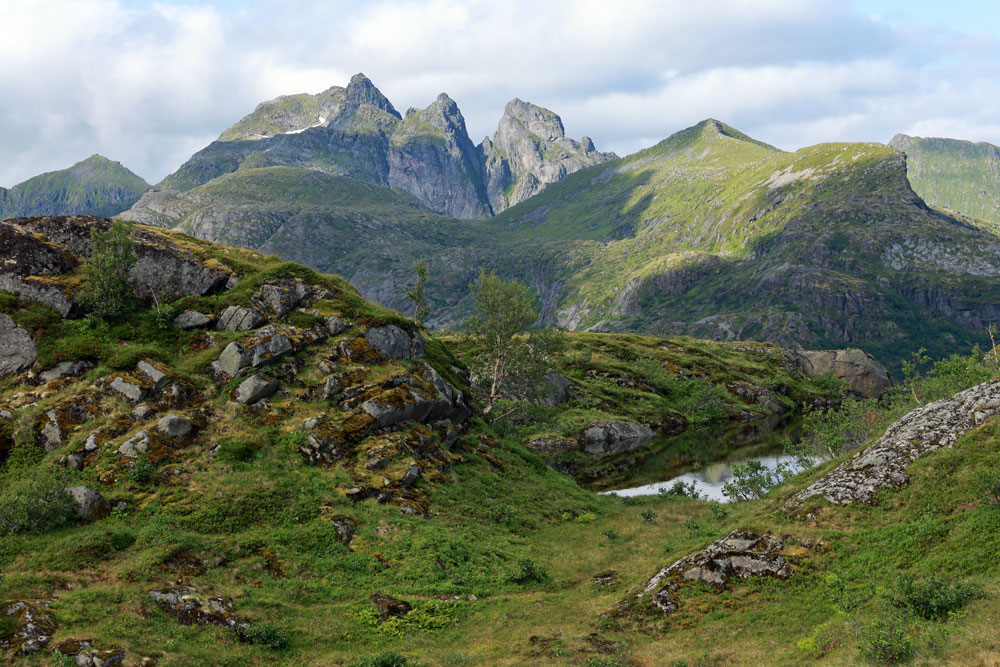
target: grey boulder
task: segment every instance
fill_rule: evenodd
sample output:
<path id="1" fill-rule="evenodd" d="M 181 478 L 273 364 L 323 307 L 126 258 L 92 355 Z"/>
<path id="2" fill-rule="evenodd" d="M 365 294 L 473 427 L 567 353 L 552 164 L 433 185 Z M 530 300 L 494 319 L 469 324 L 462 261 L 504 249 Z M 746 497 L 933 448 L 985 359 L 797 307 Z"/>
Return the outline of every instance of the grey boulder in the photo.
<path id="1" fill-rule="evenodd" d="M 220 356 L 212 365 L 217 372 L 229 378 L 235 377 L 244 367 L 258 367 L 268 363 L 292 351 L 293 347 L 288 337 L 277 332 L 273 326 L 261 328 L 255 335 L 248 338 L 230 343 L 223 351 Z"/>
<path id="2" fill-rule="evenodd" d="M 176 316 L 172 322 L 172 326 L 177 329 L 183 330 L 187 330 L 205 327 L 211 323 L 212 318 L 209 316 L 197 311 L 188 310 Z"/>
<path id="3" fill-rule="evenodd" d="M 228 306 L 220 315 L 217 324 L 217 330 L 236 331 L 245 331 L 254 329 L 262 325 L 265 321 L 265 317 L 259 311 L 241 306 Z"/>
<path id="4" fill-rule="evenodd" d="M 70 487 L 65 490 L 75 503 L 74 512 L 78 519 L 85 521 L 94 521 L 106 517 L 110 512 L 110 506 L 100 493 L 85 486 Z"/>
<path id="5" fill-rule="evenodd" d="M 157 426 L 158 431 L 166 436 L 177 439 L 188 437 L 192 433 L 194 428 L 191 422 L 174 414 L 167 414 L 158 421 Z"/>
<path id="6" fill-rule="evenodd" d="M 581 448 L 589 454 L 600 457 L 611 456 L 640 447 L 654 437 L 654 432 L 646 426 L 632 422 L 613 421 L 609 422 L 596 422 L 592 424 L 584 431 L 580 441 Z"/>
<path id="7" fill-rule="evenodd" d="M 50 370 L 40 373 L 38 377 L 41 382 L 45 383 L 69 377 L 78 377 L 94 367 L 92 362 L 76 360 L 60 362 Z"/>
<path id="8" fill-rule="evenodd" d="M 382 358 L 396 360 L 402 360 L 420 357 L 424 357 L 424 342 L 422 337 L 418 335 L 411 336 L 394 324 L 380 327 L 370 328 L 365 331 L 364 336 L 368 345 L 377 350 Z"/>
<path id="9" fill-rule="evenodd" d="M 812 351 L 807 350 L 797 351 L 800 368 L 806 373 L 812 376 L 820 376 L 831 372 L 834 377 L 846 382 L 852 394 L 857 398 L 879 397 L 891 386 L 892 382 L 885 367 L 871 355 L 859 349 Z"/>
<path id="10" fill-rule="evenodd" d="M 236 401 L 243 404 L 252 404 L 262 399 L 267 398 L 274 394 L 278 388 L 277 384 L 267 380 L 257 375 L 255 375 L 243 381 L 236 389 Z"/>
<path id="11" fill-rule="evenodd" d="M 6 377 L 27 370 L 34 362 L 37 356 L 37 349 L 30 335 L 27 330 L 19 326 L 8 316 L 0 313 L 0 378 Z"/>

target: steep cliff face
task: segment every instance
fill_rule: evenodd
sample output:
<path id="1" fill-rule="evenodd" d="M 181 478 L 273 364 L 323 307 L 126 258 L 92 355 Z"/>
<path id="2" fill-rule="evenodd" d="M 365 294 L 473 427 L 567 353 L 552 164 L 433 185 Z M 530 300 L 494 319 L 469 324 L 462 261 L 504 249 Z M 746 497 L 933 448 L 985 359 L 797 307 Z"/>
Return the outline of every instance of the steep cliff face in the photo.
<path id="1" fill-rule="evenodd" d="M 464 119 L 456 103 L 443 92 L 431 105 L 421 110 L 411 108 L 390 138 L 389 161 L 389 186 L 400 188 L 415 195 L 432 210 L 458 218 L 484 218 L 493 213 L 488 206 L 480 153 L 468 138 Z"/>
<path id="2" fill-rule="evenodd" d="M 585 167 L 616 158 L 615 153 L 598 153 L 589 137 L 585 137 L 579 142 L 566 137 L 561 118 L 551 111 L 516 98 L 508 102 L 493 139 L 485 138 L 480 147 L 484 157 L 489 202 L 494 212 L 498 213 L 529 198 L 546 187 Z"/>
<path id="3" fill-rule="evenodd" d="M 141 178 L 118 163 L 99 155 L 95 155 L 64 170 L 41 174 L 15 186 L 8 190 L 0 188 L 0 219 L 40 215 L 81 214 L 86 215 L 109 216 L 117 214 L 133 205 L 150 186 Z"/>
<path id="4" fill-rule="evenodd" d="M 597 152 L 587 137 L 581 143 L 565 137 L 561 121 L 553 112 L 516 100 L 509 103 L 493 140 L 476 147 L 469 139 L 464 119 L 456 103 L 443 93 L 426 109 L 410 109 L 404 119 L 366 76 L 357 73 L 345 88 L 334 86 L 321 93 L 284 96 L 263 103 L 169 175 L 125 215 L 127 219 L 146 224 L 170 226 L 183 216 L 176 208 L 179 192 L 187 192 L 222 176 L 242 170 L 278 166 L 299 167 L 405 190 L 437 213 L 465 219 L 482 219 L 525 199 L 580 168 L 615 156 Z"/>
<path id="5" fill-rule="evenodd" d="M 984 142 L 975 143 L 956 139 L 914 137 L 898 133 L 888 144 L 906 154 L 907 160 L 907 173 L 914 190 L 931 205 L 995 223 L 1000 223 L 1000 147 Z"/>

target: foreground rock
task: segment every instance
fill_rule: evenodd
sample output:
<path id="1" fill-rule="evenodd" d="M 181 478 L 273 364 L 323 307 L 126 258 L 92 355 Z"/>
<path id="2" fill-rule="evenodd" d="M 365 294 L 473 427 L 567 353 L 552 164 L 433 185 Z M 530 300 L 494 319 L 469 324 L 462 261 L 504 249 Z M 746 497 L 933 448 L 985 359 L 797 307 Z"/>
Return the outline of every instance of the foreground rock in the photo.
<path id="1" fill-rule="evenodd" d="M 410 603 L 382 594 L 376 593 L 371 595 L 371 601 L 378 613 L 380 622 L 384 622 L 393 617 L 404 615 L 412 610 Z"/>
<path id="2" fill-rule="evenodd" d="M 109 667 L 123 663 L 127 652 L 119 648 L 97 648 L 93 639 L 82 639 L 70 638 L 56 642 L 53 646 L 53 650 L 57 655 L 72 659 L 72 664 L 77 667 Z"/>
<path id="3" fill-rule="evenodd" d="M 0 637 L 0 648 L 11 650 L 14 656 L 24 656 L 36 653 L 49 644 L 57 628 L 55 616 L 49 609 L 53 601 L 52 599 L 38 599 L 16 601 L 0 606 L 0 614 L 14 619 L 14 630 L 7 638 Z"/>
<path id="4" fill-rule="evenodd" d="M 27 330 L 19 326 L 8 316 L 0 313 L 0 379 L 29 369 L 35 361 L 37 354 L 36 346 Z"/>
<path id="5" fill-rule="evenodd" d="M 67 487 L 66 492 L 75 502 L 74 512 L 78 519 L 87 522 L 95 521 L 105 517 L 110 513 L 110 506 L 100 493 L 85 486 Z"/>
<path id="6" fill-rule="evenodd" d="M 255 374 L 241 383 L 237 388 L 235 397 L 237 402 L 245 404 L 252 404 L 264 398 L 268 398 L 277 391 L 278 385 Z"/>
<path id="7" fill-rule="evenodd" d="M 892 383 L 888 373 L 884 366 L 871 355 L 859 349 L 812 351 L 804 350 L 795 352 L 800 368 L 808 374 L 815 377 L 831 373 L 837 378 L 847 383 L 850 392 L 857 398 L 879 397 L 889 389 Z"/>
<path id="8" fill-rule="evenodd" d="M 584 431 L 580 439 L 580 446 L 586 452 L 594 456 L 603 457 L 611 456 L 640 447 L 654 437 L 654 432 L 647 427 L 637 423 L 631 422 L 611 421 L 613 422 L 595 422 Z"/>
<path id="9" fill-rule="evenodd" d="M 810 497 L 821 496 L 835 504 L 872 503 L 877 493 L 884 487 L 903 485 L 907 480 L 906 469 L 917 457 L 943 447 L 950 447 L 966 432 L 985 421 L 989 417 L 1000 413 L 1000 380 L 992 380 L 941 400 L 935 401 L 912 411 L 890 426 L 879 440 L 869 447 L 859 452 L 786 502 L 785 509 L 794 510 Z"/>
<path id="10" fill-rule="evenodd" d="M 225 377 L 234 378 L 243 368 L 250 367 L 255 368 L 271 362 L 292 351 L 293 347 L 288 337 L 278 331 L 273 325 L 258 330 L 254 335 L 229 344 L 216 361 L 212 363 L 213 370 Z"/>
<path id="11" fill-rule="evenodd" d="M 217 625 L 236 630 L 245 623 L 235 615 L 232 600 L 216 597 L 210 598 L 203 602 L 197 594 L 197 589 L 189 586 L 150 591 L 148 596 L 168 614 L 184 625 Z"/>
<path id="12" fill-rule="evenodd" d="M 654 605 L 667 615 L 676 611 L 680 604 L 679 592 L 681 582 L 699 582 L 719 588 L 726 588 L 731 580 L 765 576 L 786 579 L 794 574 L 783 552 L 784 546 L 782 541 L 770 535 L 737 530 L 700 551 L 685 557 L 658 572 L 644 584 L 636 598 L 650 597 Z"/>

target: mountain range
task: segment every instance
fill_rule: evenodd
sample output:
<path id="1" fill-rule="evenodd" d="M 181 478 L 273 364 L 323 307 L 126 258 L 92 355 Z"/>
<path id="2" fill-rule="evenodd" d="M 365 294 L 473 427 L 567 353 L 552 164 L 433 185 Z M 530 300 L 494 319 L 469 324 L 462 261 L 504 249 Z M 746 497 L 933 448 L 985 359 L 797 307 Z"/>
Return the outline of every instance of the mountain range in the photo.
<path id="1" fill-rule="evenodd" d="M 1000 244 L 993 227 L 998 190 L 995 146 L 897 135 L 889 145 L 870 143 L 822 144 L 787 153 L 711 118 L 625 158 L 597 151 L 589 139 L 569 139 L 557 114 L 516 98 L 507 104 L 494 136 L 473 145 L 457 104 L 443 93 L 427 107 L 400 114 L 366 76 L 358 74 L 344 87 L 333 87 L 317 95 L 284 96 L 261 104 L 145 194 L 121 218 L 176 229 L 203 239 L 261 250 L 344 276 L 367 298 L 400 310 L 408 307 L 405 290 L 414 280 L 413 264 L 422 259 L 430 265 L 431 325 L 456 328 L 470 311 L 468 287 L 483 267 L 529 284 L 537 293 L 543 322 L 579 330 L 689 335 L 717 339 L 752 339 L 808 347 L 862 346 L 894 366 L 920 346 L 939 356 L 974 342 L 986 343 L 986 326 L 1000 319 Z"/>

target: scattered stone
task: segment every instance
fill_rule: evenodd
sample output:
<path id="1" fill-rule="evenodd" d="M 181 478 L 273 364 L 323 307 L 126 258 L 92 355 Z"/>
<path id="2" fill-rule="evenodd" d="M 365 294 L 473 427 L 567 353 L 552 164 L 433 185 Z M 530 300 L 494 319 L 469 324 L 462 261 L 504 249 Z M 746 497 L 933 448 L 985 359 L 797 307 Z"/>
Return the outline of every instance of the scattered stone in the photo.
<path id="1" fill-rule="evenodd" d="M 255 334 L 244 339 L 230 343 L 223 351 L 220 356 L 212 365 L 215 370 L 225 377 L 233 378 L 245 367 L 257 367 L 269 363 L 293 350 L 289 337 L 279 333 L 272 325 L 261 329 Z"/>
<path id="2" fill-rule="evenodd" d="M 0 637 L 0 648 L 11 650 L 15 656 L 24 656 L 36 653 L 49 644 L 57 628 L 55 616 L 49 609 L 52 603 L 51 598 L 10 602 L 0 607 L 0 614 L 15 618 L 15 625 L 13 633 L 7 638 Z"/>
<path id="3" fill-rule="evenodd" d="M 216 328 L 219 330 L 232 331 L 245 331 L 255 329 L 260 326 L 265 322 L 265 317 L 257 310 L 235 305 L 230 306 L 223 310 L 219 317 Z"/>
<path id="4" fill-rule="evenodd" d="M 399 482 L 402 487 L 411 487 L 420 477 L 420 468 L 416 465 L 411 465 L 400 479 Z"/>
<path id="5" fill-rule="evenodd" d="M 194 427 L 191 422 L 174 414 L 167 414 L 158 421 L 157 426 L 159 432 L 169 437 L 177 439 L 188 437 L 192 432 Z"/>
<path id="6" fill-rule="evenodd" d="M 872 503 L 880 489 L 887 486 L 899 486 L 907 481 L 906 469 L 917 457 L 943 447 L 950 447 L 965 433 L 992 416 L 1000 413 L 1000 380 L 992 380 L 955 394 L 951 397 L 935 401 L 909 412 L 888 428 L 883 436 L 871 446 L 857 453 L 787 501 L 783 508 L 792 511 L 812 496 L 822 496 L 834 504 Z"/>
<path id="7" fill-rule="evenodd" d="M 782 552 L 784 547 L 782 541 L 768 534 L 758 534 L 736 530 L 700 551 L 685 557 L 658 572 L 644 584 L 637 597 L 652 596 L 653 604 L 668 616 L 679 608 L 679 584 L 686 581 L 700 582 L 724 589 L 731 579 L 745 579 L 764 576 L 786 579 L 793 575 L 793 571 Z"/>
<path id="8" fill-rule="evenodd" d="M 549 407 L 555 407 L 568 400 L 568 389 L 573 385 L 572 381 L 558 373 L 550 372 L 545 375 L 538 395 L 533 402 L 538 405 Z"/>
<path id="9" fill-rule="evenodd" d="M 95 367 L 93 362 L 78 360 L 60 362 L 50 370 L 40 373 L 38 377 L 42 383 L 46 383 L 69 377 L 78 377 Z"/>
<path id="10" fill-rule="evenodd" d="M 300 281 L 287 281 L 282 283 L 260 285 L 253 299 L 254 304 L 264 309 L 269 310 L 277 317 L 282 318 L 310 295 L 311 289 Z"/>
<path id="11" fill-rule="evenodd" d="M 84 486 L 75 486 L 66 489 L 66 493 L 73 499 L 76 504 L 74 511 L 75 515 L 81 520 L 87 522 L 95 521 L 106 517 L 110 512 L 110 505 L 99 492 Z"/>
<path id="12" fill-rule="evenodd" d="M 113 390 L 129 401 L 134 403 L 142 400 L 147 396 L 147 392 L 140 381 L 130 376 L 122 374 L 118 374 L 112 380 L 109 386 Z"/>
<path id="13" fill-rule="evenodd" d="M 137 371 L 151 381 L 157 390 L 161 389 L 169 382 L 169 378 L 167 374 L 152 363 L 146 360 L 143 360 L 137 363 Z"/>
<path id="14" fill-rule="evenodd" d="M 177 329 L 183 330 L 187 330 L 206 327 L 212 322 L 212 317 L 197 311 L 188 310 L 176 316 L 172 322 L 172 326 Z"/>
<path id="15" fill-rule="evenodd" d="M 122 457 L 133 459 L 138 459 L 148 452 L 149 442 L 149 433 L 145 430 L 141 430 L 124 442 L 117 450 Z"/>
<path id="16" fill-rule="evenodd" d="M 404 615 L 410 612 L 412 608 L 410 604 L 404 601 L 382 594 L 376 593 L 371 595 L 371 601 L 378 613 L 380 622 L 384 622 L 393 617 Z"/>
<path id="17" fill-rule="evenodd" d="M 57 411 L 53 409 L 46 412 L 43 419 L 44 425 L 40 433 L 43 448 L 47 452 L 53 451 L 61 445 L 63 440 L 63 433 L 60 427 L 58 415 Z"/>
<path id="18" fill-rule="evenodd" d="M 227 280 L 225 287 L 226 291 L 231 290 L 238 286 L 240 282 L 240 278 L 235 274 L 231 274 Z"/>
<path id="19" fill-rule="evenodd" d="M 246 627 L 245 623 L 235 615 L 232 600 L 220 598 L 209 598 L 206 605 L 197 595 L 197 589 L 189 586 L 181 586 L 176 588 L 150 591 L 148 596 L 155 602 L 167 613 L 184 625 L 216 625 L 226 627 L 235 630 L 241 627 Z"/>
<path id="20" fill-rule="evenodd" d="M 37 349 L 28 331 L 18 325 L 7 315 L 0 313 L 0 379 L 29 369 L 35 361 L 37 354 Z"/>
<path id="21" fill-rule="evenodd" d="M 271 396 L 278 390 L 278 384 L 274 382 L 269 381 L 258 375 L 254 375 L 243 381 L 236 389 L 236 401 L 243 404 L 250 404 L 255 403 L 260 400 Z"/>
<path id="22" fill-rule="evenodd" d="M 349 546 L 356 531 L 356 524 L 353 518 L 345 515 L 337 515 L 329 517 L 328 521 L 333 525 L 337 533 L 337 541 L 347 546 Z"/>
<path id="23" fill-rule="evenodd" d="M 352 326 L 349 322 L 336 316 L 331 316 L 325 320 L 325 327 L 331 336 L 336 336 L 348 330 Z"/>
<path id="24" fill-rule="evenodd" d="M 145 404 L 140 404 L 131 411 L 130 416 L 136 421 L 144 421 L 154 413 L 153 409 L 149 406 Z"/>
<path id="25" fill-rule="evenodd" d="M 597 574 L 592 577 L 591 581 L 594 585 L 610 587 L 614 587 L 621 583 L 618 572 L 613 570 L 607 570 Z"/>
<path id="26" fill-rule="evenodd" d="M 813 377 L 831 373 L 837 378 L 846 382 L 852 394 L 859 398 L 878 397 L 888 390 L 892 383 L 886 368 L 871 355 L 859 349 L 845 349 L 843 350 L 813 351 L 804 350 L 795 352 L 802 370 Z"/>
<path id="27" fill-rule="evenodd" d="M 108 667 L 121 664 L 126 656 L 126 651 L 119 648 L 105 648 L 99 649 L 94 647 L 95 639 L 64 639 L 53 645 L 53 650 L 60 655 L 74 658 L 73 664 L 78 667 Z"/>
<path id="28" fill-rule="evenodd" d="M 329 399 L 342 392 L 344 388 L 338 381 L 338 376 L 330 376 L 325 381 L 323 387 L 323 395 L 324 399 Z"/>
<path id="29" fill-rule="evenodd" d="M 640 447 L 654 437 L 654 432 L 646 426 L 632 422 L 612 421 L 610 422 L 595 422 L 584 431 L 580 441 L 580 446 L 589 454 L 600 457 L 611 456 Z"/>
<path id="30" fill-rule="evenodd" d="M 378 351 L 382 358 L 396 360 L 402 360 L 420 357 L 424 357 L 424 342 L 422 337 L 418 335 L 410 336 L 396 325 L 387 325 L 368 329 L 364 333 L 364 337 L 369 346 Z"/>

